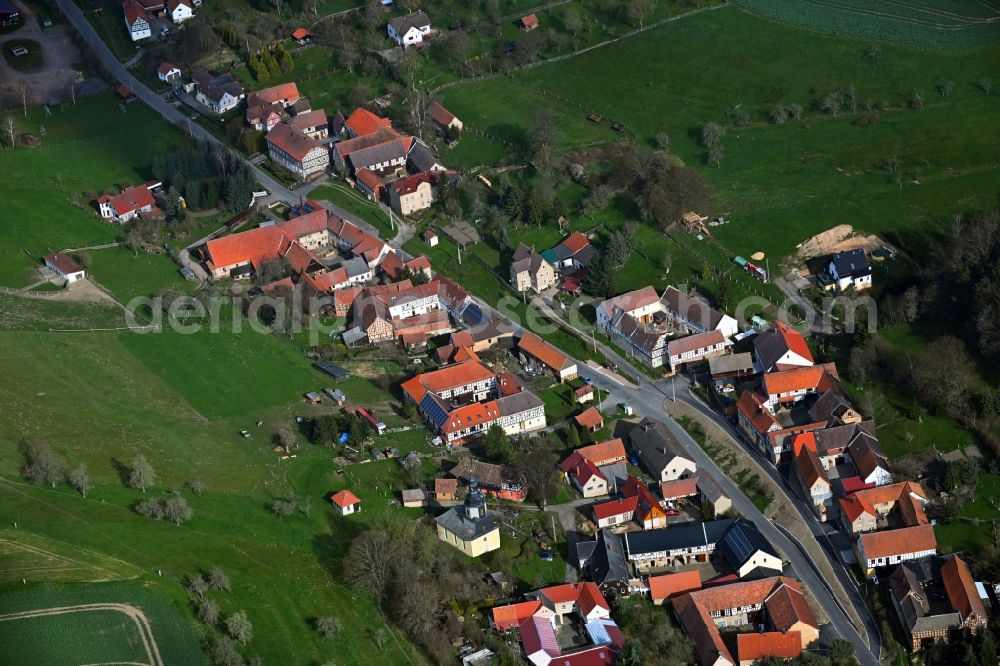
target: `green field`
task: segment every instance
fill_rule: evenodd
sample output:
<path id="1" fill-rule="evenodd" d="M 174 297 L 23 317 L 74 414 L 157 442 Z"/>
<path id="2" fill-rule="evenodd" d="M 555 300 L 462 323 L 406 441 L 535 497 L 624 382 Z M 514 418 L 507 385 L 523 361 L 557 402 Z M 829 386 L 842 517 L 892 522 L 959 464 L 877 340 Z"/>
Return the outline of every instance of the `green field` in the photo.
<path id="1" fill-rule="evenodd" d="M 193 622 L 185 618 L 167 596 L 142 584 L 117 582 L 98 584 L 62 584 L 38 585 L 3 590 L 0 601 L 0 660 L 4 663 L 39 664 L 152 663 L 147 649 L 141 636 L 150 634 L 164 663 L 206 664 L 199 650 Z M 17 619 L 3 619 L 5 615 L 55 608 L 67 608 L 93 604 L 121 604 L 134 607 L 149 621 L 149 633 L 141 632 L 138 623 L 119 610 L 99 609 Z"/>
<path id="2" fill-rule="evenodd" d="M 52 117 L 45 117 L 39 109 L 30 110 L 27 118 L 14 116 L 18 131 L 38 134 L 40 125 L 46 128 L 40 147 L 0 151 L 0 180 L 5 186 L 5 223 L 0 226 L 0 285 L 20 287 L 31 282 L 30 272 L 44 254 L 57 250 L 111 242 L 124 232 L 120 227 L 109 225 L 98 218 L 93 199 L 106 189 L 136 184 L 152 176 L 148 170 L 153 154 L 148 147 L 164 152 L 181 144 L 181 135 L 147 108 L 137 104 L 128 106 L 124 116 L 114 95 L 107 93 L 84 99 L 64 111 L 54 109 Z"/>
<path id="3" fill-rule="evenodd" d="M 853 38 L 874 40 L 922 48 L 941 49 L 960 49 L 995 44 L 1000 37 L 1000 7 L 975 0 L 905 0 L 901 2 L 890 0 L 736 0 L 739 6 L 759 16 L 805 28 Z"/>
<path id="4" fill-rule="evenodd" d="M 1000 181 L 996 148 L 981 138 L 996 134 L 1000 95 L 985 95 L 978 85 L 1000 68 L 1000 50 L 990 49 L 958 53 L 931 53 L 884 45 L 873 59 L 866 44 L 785 26 L 728 7 L 684 19 L 573 58 L 499 78 L 452 87 L 442 92 L 444 103 L 470 127 L 517 143 L 525 136 L 533 110 L 545 106 L 558 116 L 563 144 L 618 140 L 606 125 L 586 121 L 588 111 L 621 122 L 643 142 L 651 142 L 658 131 L 670 134 L 672 151 L 705 174 L 715 193 L 713 211 L 732 221 L 714 234 L 730 255 L 762 251 L 776 258 L 789 254 L 800 241 L 835 224 L 850 223 L 918 252 L 952 212 L 992 204 Z M 860 115 L 868 99 L 888 105 L 874 126 L 856 127 L 849 109 L 833 117 L 812 108 L 819 98 L 836 89 L 855 87 Z M 704 167 L 705 152 L 698 139 L 701 126 L 712 120 L 726 126 L 725 156 L 719 168 Z M 766 118 L 775 104 L 802 104 L 803 122 L 773 125 Z M 727 119 L 727 111 L 737 104 L 749 114 L 750 126 L 740 129 Z M 894 155 L 903 162 L 899 187 L 883 165 Z M 907 108 L 914 91 L 921 91 L 926 102 L 922 110 Z M 936 87 L 950 81 L 955 84 L 948 98 L 939 95 Z"/>
<path id="5" fill-rule="evenodd" d="M 134 577 L 139 572 L 125 562 L 50 539 L 44 538 L 26 531 L 9 528 L 0 530 L 0 586 L 8 584 L 23 584 L 22 581 L 33 582 L 88 582 L 107 581 Z"/>
<path id="6" fill-rule="evenodd" d="M 190 293 L 196 283 L 184 279 L 179 272 L 179 266 L 164 254 L 149 254 L 141 250 L 138 255 L 125 248 L 119 247 L 89 251 L 91 276 L 99 283 L 125 304 L 134 297 L 152 297 L 162 293 L 167 288 Z"/>

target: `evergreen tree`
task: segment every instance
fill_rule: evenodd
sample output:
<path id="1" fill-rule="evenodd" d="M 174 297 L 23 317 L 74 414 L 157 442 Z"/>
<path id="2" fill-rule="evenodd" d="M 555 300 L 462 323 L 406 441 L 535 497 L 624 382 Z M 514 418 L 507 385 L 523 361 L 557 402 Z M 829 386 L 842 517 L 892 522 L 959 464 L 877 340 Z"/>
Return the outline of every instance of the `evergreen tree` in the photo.
<path id="1" fill-rule="evenodd" d="M 262 53 L 261 59 L 262 63 L 269 73 L 271 78 L 278 78 L 281 74 L 281 70 L 271 50 L 265 48 Z"/>
<path id="2" fill-rule="evenodd" d="M 250 56 L 249 65 L 255 79 L 259 82 L 266 82 L 270 77 L 270 73 L 256 53 L 251 52 Z"/>
<path id="3" fill-rule="evenodd" d="M 520 218 L 522 214 L 524 206 L 523 194 L 517 189 L 513 187 L 508 187 L 504 193 L 503 198 L 503 207 L 506 214 L 512 221 Z"/>
<path id="4" fill-rule="evenodd" d="M 607 255 L 600 255 L 592 260 L 584 280 L 584 286 L 588 293 L 596 297 L 605 297 L 609 296 L 613 293 L 615 284 L 615 273 L 609 262 Z"/>
<path id="5" fill-rule="evenodd" d="M 294 66 L 294 62 L 292 56 L 286 49 L 283 44 L 279 44 L 276 48 L 276 58 L 282 73 L 287 74 L 293 70 Z"/>
<path id="6" fill-rule="evenodd" d="M 572 424 L 567 427 L 567 436 L 566 440 L 567 446 L 571 449 L 577 449 L 581 444 L 580 435 L 575 425 Z"/>

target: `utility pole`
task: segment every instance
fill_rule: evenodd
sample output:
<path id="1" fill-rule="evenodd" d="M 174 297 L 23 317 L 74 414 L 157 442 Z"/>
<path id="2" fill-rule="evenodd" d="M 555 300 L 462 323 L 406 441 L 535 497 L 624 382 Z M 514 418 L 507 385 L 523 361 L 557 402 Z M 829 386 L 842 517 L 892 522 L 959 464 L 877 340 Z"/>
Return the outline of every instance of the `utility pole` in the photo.
<path id="1" fill-rule="evenodd" d="M 392 231 L 395 231 L 394 220 L 393 215 L 391 207 L 389 212 L 390 216 L 390 223 Z"/>
<path id="2" fill-rule="evenodd" d="M 456 243 L 456 245 L 458 252 L 458 262 L 460 266 L 462 263 L 461 253 L 461 249 L 462 249 L 460 244 Z"/>
<path id="3" fill-rule="evenodd" d="M 594 353 L 598 352 L 597 351 L 596 339 L 594 331 L 592 329 L 591 333 Z"/>

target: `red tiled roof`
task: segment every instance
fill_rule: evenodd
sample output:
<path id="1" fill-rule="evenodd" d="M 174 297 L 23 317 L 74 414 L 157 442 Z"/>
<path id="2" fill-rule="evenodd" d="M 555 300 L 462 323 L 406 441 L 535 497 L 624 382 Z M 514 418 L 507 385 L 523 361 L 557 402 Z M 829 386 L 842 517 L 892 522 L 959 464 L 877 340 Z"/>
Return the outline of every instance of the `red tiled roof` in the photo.
<path id="1" fill-rule="evenodd" d="M 267 142 L 277 147 L 298 161 L 304 159 L 310 151 L 323 147 L 320 143 L 310 137 L 295 130 L 289 125 L 284 123 L 278 123 L 266 135 Z"/>
<path id="2" fill-rule="evenodd" d="M 810 490 L 815 487 L 817 483 L 823 481 L 828 487 L 829 483 L 829 479 L 816 453 L 803 446 L 795 457 L 795 461 L 796 469 L 805 487 Z"/>
<path id="3" fill-rule="evenodd" d="M 342 508 L 356 504 L 361 501 L 352 491 L 345 489 L 333 494 L 330 498 L 331 502 Z"/>
<path id="4" fill-rule="evenodd" d="M 591 407 L 573 418 L 575 422 L 582 427 L 593 428 L 602 426 L 604 421 L 601 413 L 595 407 Z"/>
<path id="5" fill-rule="evenodd" d="M 325 110 L 321 109 L 315 109 L 295 115 L 289 122 L 290 126 L 297 130 L 301 131 L 324 126 L 328 122 Z"/>
<path id="6" fill-rule="evenodd" d="M 653 286 L 648 286 L 629 292 L 624 293 L 603 302 L 601 306 L 609 316 L 613 316 L 616 310 L 620 310 L 628 313 L 642 307 L 648 306 L 659 301 L 660 297 Z"/>
<path id="7" fill-rule="evenodd" d="M 626 452 L 621 438 L 617 438 L 603 442 L 578 448 L 575 452 L 599 466 L 610 464 L 626 459 Z"/>
<path id="8" fill-rule="evenodd" d="M 425 240 L 429 240 L 437 237 L 438 236 L 434 231 L 428 230 L 423 233 L 423 237 Z"/>
<path id="9" fill-rule="evenodd" d="M 590 241 L 585 235 L 578 231 L 575 231 L 565 238 L 560 244 L 567 249 L 573 254 L 575 254 L 590 245 Z"/>
<path id="10" fill-rule="evenodd" d="M 765 599 L 765 605 L 769 618 L 774 627 L 782 631 L 788 631 L 800 623 L 803 623 L 812 627 L 818 627 L 817 622 L 796 580 L 781 585 Z"/>
<path id="11" fill-rule="evenodd" d="M 933 525 L 923 525 L 863 534 L 858 538 L 866 558 L 872 560 L 911 553 L 937 550 L 937 545 Z"/>
<path id="12" fill-rule="evenodd" d="M 595 476 L 607 480 L 594 463 L 580 455 L 578 452 L 574 451 L 567 459 L 560 463 L 559 468 L 569 476 L 580 486 L 584 486 Z"/>
<path id="13" fill-rule="evenodd" d="M 501 606 L 492 609 L 494 624 L 498 630 L 506 630 L 518 626 L 519 623 L 533 616 L 542 607 L 542 603 L 538 600 L 535 600 Z"/>
<path id="14" fill-rule="evenodd" d="M 308 37 L 313 37 L 314 35 L 311 31 L 305 28 L 298 28 L 292 32 L 291 37 L 296 40 L 301 40 Z"/>
<path id="15" fill-rule="evenodd" d="M 852 495 L 847 497 L 840 498 L 839 502 L 841 510 L 843 514 L 849 523 L 853 523 L 862 515 L 866 513 L 874 517 L 876 516 L 876 511 L 870 504 L 857 497 Z"/>
<path id="16" fill-rule="evenodd" d="M 385 185 L 385 183 L 383 179 L 367 168 L 360 168 L 355 173 L 356 180 L 362 183 L 377 195 Z"/>
<path id="17" fill-rule="evenodd" d="M 581 583 L 568 583 L 549 587 L 539 590 L 539 594 L 554 604 L 569 603 L 577 603 L 585 614 L 589 613 L 594 607 L 600 607 L 610 611 L 610 607 L 595 583 L 591 582 L 583 582 Z"/>
<path id="18" fill-rule="evenodd" d="M 632 496 L 599 503 L 592 506 L 592 511 L 596 520 L 603 520 L 614 516 L 627 515 L 631 516 L 635 511 L 638 500 L 638 496 Z"/>
<path id="19" fill-rule="evenodd" d="M 533 333 L 525 331 L 518 342 L 518 346 L 521 351 L 531 356 L 553 370 L 560 372 L 573 364 L 568 357 L 556 348 L 549 344 Z"/>
<path id="20" fill-rule="evenodd" d="M 660 483 L 661 496 L 665 500 L 669 500 L 693 496 L 698 494 L 698 476 L 670 481 Z"/>
<path id="21" fill-rule="evenodd" d="M 874 487 L 874 484 L 866 482 L 858 476 L 850 476 L 852 477 L 841 478 L 840 483 L 844 493 L 849 494 L 861 490 Z"/>
<path id="22" fill-rule="evenodd" d="M 741 633 L 737 635 L 737 651 L 740 662 L 748 661 L 755 662 L 770 657 L 775 657 L 783 659 L 792 659 L 801 655 L 802 649 L 800 632 L 796 631 L 787 632 Z"/>
<path id="23" fill-rule="evenodd" d="M 208 241 L 206 247 L 212 265 L 217 268 L 229 266 L 249 260 L 255 268 L 259 268 L 266 261 L 277 259 L 290 246 L 290 241 L 279 227 L 262 227 Z"/>
<path id="24" fill-rule="evenodd" d="M 45 261 L 53 266 L 59 271 L 64 274 L 69 274 L 84 271 L 84 268 L 63 252 L 58 252 L 44 257 Z"/>
<path id="25" fill-rule="evenodd" d="M 525 16 L 520 19 L 522 26 L 526 28 L 528 27 L 537 26 L 539 23 L 537 16 L 534 14 L 530 14 L 532 15 Z"/>
<path id="26" fill-rule="evenodd" d="M 391 120 L 382 118 L 362 107 L 358 107 L 345 121 L 345 125 L 357 136 L 365 136 L 374 133 L 380 128 L 391 128 Z"/>
<path id="27" fill-rule="evenodd" d="M 768 432 L 772 427 L 781 425 L 769 411 L 763 407 L 763 400 L 756 392 L 745 390 L 737 402 L 737 408 L 740 414 L 749 420 L 754 430 L 762 434 Z"/>
<path id="28" fill-rule="evenodd" d="M 802 367 L 778 372 L 766 373 L 763 379 L 764 389 L 769 396 L 803 390 L 820 390 L 830 377 L 838 378 L 836 367 L 832 362 L 824 365 Z"/>
<path id="29" fill-rule="evenodd" d="M 656 576 L 650 576 L 648 580 L 649 589 L 651 598 L 655 603 L 673 596 L 694 590 L 701 589 L 702 585 L 700 574 L 698 570 L 690 570 Z"/>
<path id="30" fill-rule="evenodd" d="M 519 379 L 512 373 L 507 370 L 498 374 L 497 383 L 499 392 L 502 396 L 511 395 L 523 391 L 523 386 Z"/>
<path id="31" fill-rule="evenodd" d="M 574 391 L 574 395 L 578 398 L 593 394 L 594 388 L 592 384 L 587 384 L 579 388 Z"/>
<path id="32" fill-rule="evenodd" d="M 779 320 L 775 324 L 775 329 L 781 336 L 787 349 L 791 351 L 812 363 L 815 362 L 813 358 L 803 335 L 787 324 Z"/>
<path id="33" fill-rule="evenodd" d="M 405 196 L 413 193 L 417 191 L 419 186 L 425 183 L 433 185 L 436 179 L 434 172 L 422 172 L 398 180 L 393 183 L 392 187 L 399 196 Z"/>
<path id="34" fill-rule="evenodd" d="M 405 263 L 405 267 L 414 273 L 416 273 L 431 269 L 431 265 L 429 259 L 424 255 L 420 255 L 410 260 Z"/>
<path id="35" fill-rule="evenodd" d="M 126 0 L 123 6 L 125 16 L 128 25 L 131 26 L 140 18 L 148 23 L 149 17 L 146 11 L 140 3 L 135 0 Z"/>
<path id="36" fill-rule="evenodd" d="M 168 62 L 164 62 L 158 67 L 157 72 L 163 75 L 166 75 L 173 70 L 178 69 L 176 66 Z"/>
<path id="37" fill-rule="evenodd" d="M 300 98 L 300 93 L 295 82 L 288 82 L 265 88 L 252 92 L 247 95 L 247 102 L 248 106 L 279 102 L 283 102 L 293 103 Z"/>
<path id="38" fill-rule="evenodd" d="M 435 494 L 447 494 L 456 495 L 458 488 L 458 480 L 456 479 L 437 478 L 435 481 Z"/>
<path id="39" fill-rule="evenodd" d="M 419 402 L 428 391 L 438 393 L 492 378 L 494 374 L 492 370 L 479 362 L 466 362 L 445 367 L 418 375 L 403 383 L 401 388 L 415 401 Z"/>
<path id="40" fill-rule="evenodd" d="M 947 595 L 953 608 L 961 613 L 963 621 L 975 615 L 985 620 L 988 616 L 984 605 L 976 589 L 972 575 L 967 564 L 956 555 L 947 560 L 941 568 L 941 575 Z"/>
<path id="41" fill-rule="evenodd" d="M 432 101 L 427 107 L 427 112 L 433 120 L 443 126 L 448 126 L 455 118 L 454 114 L 452 113 L 436 101 Z"/>

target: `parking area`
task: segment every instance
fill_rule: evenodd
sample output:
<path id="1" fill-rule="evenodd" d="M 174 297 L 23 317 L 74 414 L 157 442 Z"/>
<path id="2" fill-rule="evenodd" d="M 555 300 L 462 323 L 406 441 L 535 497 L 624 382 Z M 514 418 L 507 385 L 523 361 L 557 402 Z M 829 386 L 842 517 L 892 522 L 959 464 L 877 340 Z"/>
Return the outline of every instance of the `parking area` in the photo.
<path id="1" fill-rule="evenodd" d="M 56 24 L 44 29 L 31 10 L 22 3 L 17 3 L 25 19 L 24 24 L 20 29 L 0 37 L 0 49 L 6 49 L 8 42 L 22 42 L 26 40 L 37 43 L 41 50 L 40 64 L 36 67 L 18 70 L 11 66 L 5 58 L 0 58 L 0 81 L 23 81 L 27 86 L 33 103 L 55 104 L 71 100 L 75 92 L 80 95 L 83 76 L 72 67 L 80 58 L 80 52 L 65 24 Z"/>

